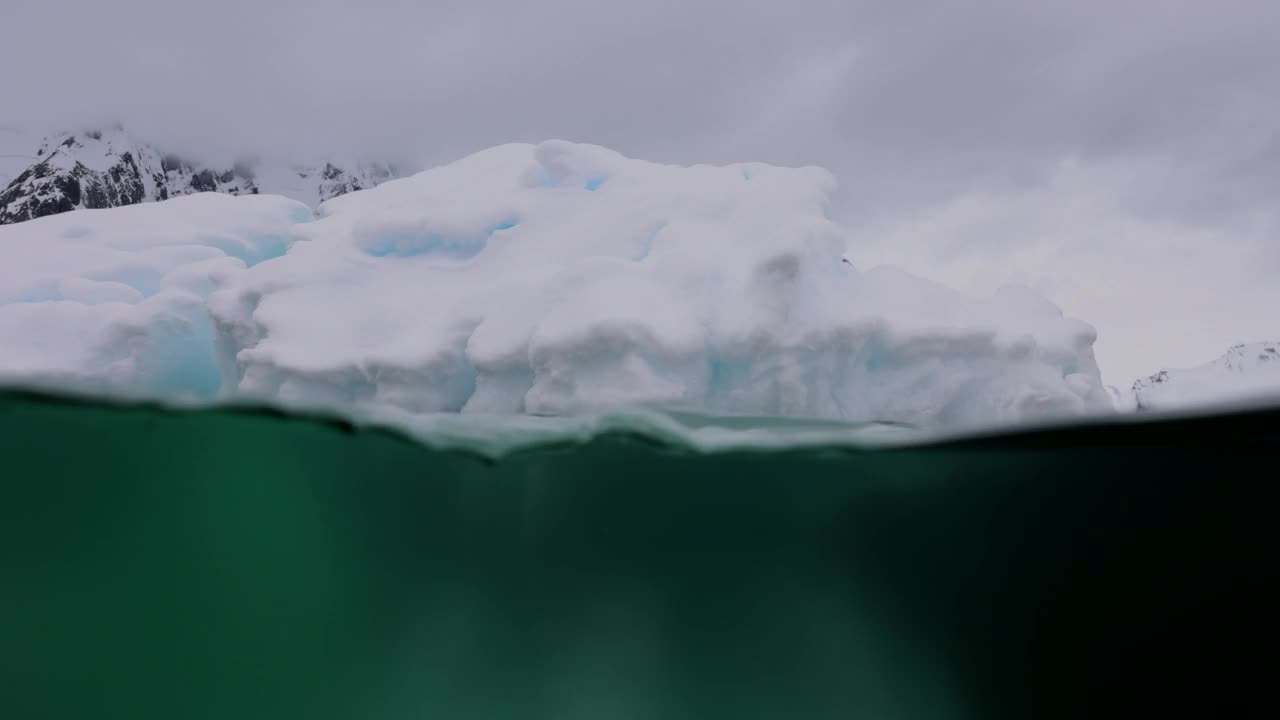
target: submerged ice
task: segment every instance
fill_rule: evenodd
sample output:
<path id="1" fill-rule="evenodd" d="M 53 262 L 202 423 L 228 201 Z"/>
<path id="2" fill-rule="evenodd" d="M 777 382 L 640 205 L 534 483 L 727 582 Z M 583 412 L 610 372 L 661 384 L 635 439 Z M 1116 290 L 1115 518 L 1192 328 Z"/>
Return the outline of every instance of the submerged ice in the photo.
<path id="1" fill-rule="evenodd" d="M 555 142 L 495 147 L 449 165 L 328 201 L 313 218 L 304 206 L 281 198 L 201 195 L 148 206 L 71 213 L 0 229 L 0 379 L 173 397 L 248 398 L 289 405 L 334 408 L 365 416 L 414 417 L 436 414 L 568 414 L 642 405 L 709 413 L 909 422 L 925 427 L 952 428 L 1086 414 L 1111 408 L 1091 350 L 1095 332 L 1026 288 L 1010 287 L 984 299 L 968 297 L 892 268 L 857 269 L 856 246 L 845 263 L 846 236 L 825 212 L 836 180 L 819 168 L 788 169 L 756 164 L 680 167 L 633 160 L 601 147 Z"/>

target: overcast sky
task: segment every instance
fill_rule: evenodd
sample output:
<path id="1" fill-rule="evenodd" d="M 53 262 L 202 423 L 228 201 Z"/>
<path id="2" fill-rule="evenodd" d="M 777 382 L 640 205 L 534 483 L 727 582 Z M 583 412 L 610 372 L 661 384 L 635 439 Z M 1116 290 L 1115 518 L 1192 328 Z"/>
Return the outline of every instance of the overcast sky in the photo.
<path id="1" fill-rule="evenodd" d="M 251 150 L 295 153 L 391 153 L 426 163 L 444 162 L 493 144 L 559 138 L 598 143 L 644 159 L 683 163 L 751 160 L 828 166 L 843 182 L 833 214 L 850 228 L 850 259 L 859 267 L 888 261 L 967 290 L 985 292 L 1010 279 L 1030 284 L 1101 330 L 1097 350 L 1108 383 L 1127 383 L 1158 368 L 1210 361 L 1233 342 L 1280 338 L 1280 3 L 1273 0 L 1010 0 L 914 2 L 910 0 L 542 0 L 535 2 L 479 0 L 220 0 L 46 0 L 8 4 L 0 18 L 0 125 L 44 130 L 117 119 L 140 135 L 214 157 Z"/>

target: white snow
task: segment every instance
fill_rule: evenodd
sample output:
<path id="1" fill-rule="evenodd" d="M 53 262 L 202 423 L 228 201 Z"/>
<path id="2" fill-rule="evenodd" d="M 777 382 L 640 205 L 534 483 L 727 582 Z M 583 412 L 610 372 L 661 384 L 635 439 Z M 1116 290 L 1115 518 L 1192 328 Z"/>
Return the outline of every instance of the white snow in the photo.
<path id="1" fill-rule="evenodd" d="M 261 196 L 238 198 L 208 192 L 161 203 L 102 210 L 82 210 L 0 227 L 0 382 L 18 382 L 66 389 L 171 398 L 214 399 L 219 392 L 219 375 L 213 359 L 213 337 L 204 298 L 227 276 L 286 250 L 294 226 L 312 215 L 304 205 L 283 198 Z"/>
<path id="2" fill-rule="evenodd" d="M 1178 411 L 1271 399 L 1280 399 L 1280 342 L 1259 342 L 1233 346 L 1225 354 L 1212 362 L 1191 369 L 1167 369 L 1134 383 L 1127 396 L 1129 409 L 1164 411 Z"/>
<path id="3" fill-rule="evenodd" d="M 1095 331 L 1026 288 L 1008 287 L 990 297 L 969 297 L 887 266 L 862 271 L 842 261 L 846 234 L 826 216 L 835 178 L 820 168 L 785 169 L 758 164 L 680 167 L 636 161 L 600 147 L 555 141 L 491 148 L 458 162 L 326 202 L 311 223 L 305 206 L 279 198 L 204 195 L 151 205 L 62 215 L 0 229 L 0 377 L 95 389 L 194 397 L 254 398 L 292 406 L 335 408 L 363 417 L 423 418 L 438 414 L 565 414 L 648 406 L 709 413 L 908 422 L 931 428 L 962 428 L 1111 411 L 1092 352 Z"/>

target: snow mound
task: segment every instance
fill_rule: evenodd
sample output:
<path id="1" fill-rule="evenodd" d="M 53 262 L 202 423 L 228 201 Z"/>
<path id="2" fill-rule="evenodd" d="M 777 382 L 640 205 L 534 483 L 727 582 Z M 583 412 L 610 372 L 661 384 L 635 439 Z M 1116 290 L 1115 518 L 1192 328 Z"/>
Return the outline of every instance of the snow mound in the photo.
<path id="1" fill-rule="evenodd" d="M 1280 397 L 1280 342 L 1260 342 L 1233 346 L 1221 357 L 1207 364 L 1191 369 L 1167 369 L 1135 382 L 1130 390 L 1131 408 L 1138 410 L 1180 410 L 1222 404 L 1249 402 L 1268 397 Z"/>
<path id="2" fill-rule="evenodd" d="M 209 193 L 174 199 L 167 203 L 65 213 L 0 228 L 0 382 L 18 382 L 64 389 L 170 398 L 216 399 L 221 377 L 214 361 L 213 336 L 204 298 L 226 277 L 256 263 L 286 253 L 294 226 L 312 216 L 307 206 L 283 198 L 260 196 L 239 198 Z"/>
<path id="3" fill-rule="evenodd" d="M 563 414 L 639 405 L 717 413 L 910 422 L 927 426 L 960 427 L 1107 411 L 1111 406 L 1092 355 L 1093 330 L 1027 289 L 1007 288 L 990 298 L 972 299 L 889 267 L 860 272 L 842 260 L 846 237 L 825 215 L 836 180 L 819 168 L 784 169 L 755 164 L 681 167 L 638 162 L 601 147 L 554 142 L 493 148 L 443 167 L 326 202 L 287 255 L 233 276 L 211 298 L 224 392 L 266 400 L 399 413 Z"/>
<path id="4" fill-rule="evenodd" d="M 326 201 L 313 221 L 305 206 L 280 198 L 201 195 L 158 205 L 76 212 L 0 229 L 0 378 L 172 397 L 249 399 L 408 424 L 440 413 L 561 415 L 656 407 L 683 412 L 911 423 L 924 428 L 955 429 L 1111 411 L 1091 349 L 1096 332 L 1028 289 L 1008 286 L 991 297 L 971 298 L 887 266 L 861 272 L 842 258 L 847 238 L 826 214 L 835 179 L 823 169 L 748 165 L 678 167 L 633 160 L 601 147 L 556 141 L 495 147 L 446 166 Z"/>

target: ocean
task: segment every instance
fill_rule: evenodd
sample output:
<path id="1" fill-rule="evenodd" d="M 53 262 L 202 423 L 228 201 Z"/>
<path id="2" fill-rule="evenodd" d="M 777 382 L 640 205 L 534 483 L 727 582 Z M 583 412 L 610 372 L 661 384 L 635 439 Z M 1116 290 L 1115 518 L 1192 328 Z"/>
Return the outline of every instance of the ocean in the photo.
<path id="1" fill-rule="evenodd" d="M 0 397 L 0 717 L 17 718 L 523 718 L 937 718 L 1148 717 L 1169 711 L 1218 717 L 1275 706 L 1276 489 L 1280 410 L 1264 408 L 1186 418 L 1094 422 L 915 443 L 774 445 L 710 450 L 625 423 L 589 436 L 549 434 L 499 454 L 432 444 L 382 429 L 252 407 L 177 410 L 13 391 Z"/>

